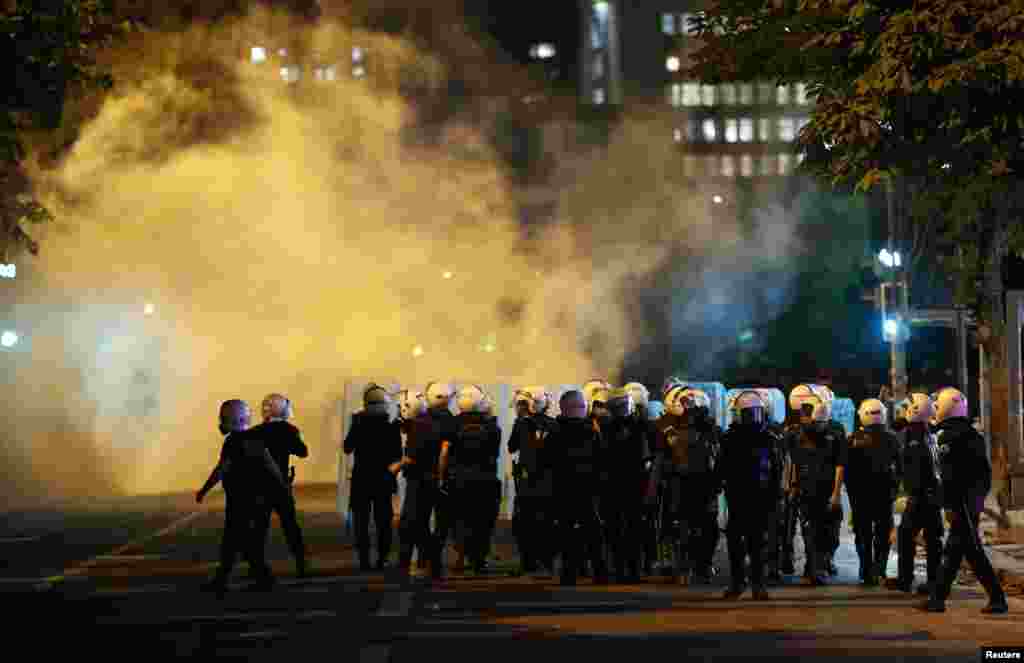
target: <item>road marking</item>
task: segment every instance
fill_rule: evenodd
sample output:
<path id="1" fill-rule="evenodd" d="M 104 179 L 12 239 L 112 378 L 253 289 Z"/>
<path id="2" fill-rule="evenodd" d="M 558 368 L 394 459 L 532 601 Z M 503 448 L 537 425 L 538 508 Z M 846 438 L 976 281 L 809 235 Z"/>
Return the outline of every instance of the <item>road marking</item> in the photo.
<path id="1" fill-rule="evenodd" d="M 207 509 L 200 509 L 184 516 L 173 522 L 159 531 L 123 545 L 104 555 L 99 555 L 88 559 L 83 562 L 64 569 L 63 573 L 46 579 L 55 583 L 63 582 L 69 577 L 79 576 L 84 574 L 90 569 L 106 559 L 114 557 L 122 557 L 124 552 L 136 547 L 140 547 L 153 540 L 169 534 L 173 534 L 201 516 L 211 512 Z"/>
<path id="2" fill-rule="evenodd" d="M 401 592 L 393 596 L 387 597 L 375 615 L 382 617 L 403 617 L 408 615 L 412 607 L 413 592 Z M 360 650 L 359 663 L 388 663 L 393 643 L 374 643 Z"/>

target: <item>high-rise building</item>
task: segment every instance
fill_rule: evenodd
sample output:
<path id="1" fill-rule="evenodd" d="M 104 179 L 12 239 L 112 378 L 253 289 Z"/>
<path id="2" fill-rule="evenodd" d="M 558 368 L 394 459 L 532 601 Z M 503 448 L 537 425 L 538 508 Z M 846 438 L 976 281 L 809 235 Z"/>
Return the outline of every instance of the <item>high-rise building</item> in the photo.
<path id="1" fill-rule="evenodd" d="M 692 57 L 702 43 L 694 33 L 692 21 L 701 10 L 702 2 L 675 0 L 581 0 L 581 26 L 584 33 L 580 56 L 580 97 L 583 104 L 628 106 L 632 104 L 659 105 L 672 112 L 671 133 L 665 137 L 685 147 L 681 162 L 685 174 L 696 177 L 755 177 L 789 175 L 802 157 L 793 148 L 798 132 L 808 121 L 811 101 L 803 84 L 777 86 L 769 80 L 709 85 L 685 76 Z"/>

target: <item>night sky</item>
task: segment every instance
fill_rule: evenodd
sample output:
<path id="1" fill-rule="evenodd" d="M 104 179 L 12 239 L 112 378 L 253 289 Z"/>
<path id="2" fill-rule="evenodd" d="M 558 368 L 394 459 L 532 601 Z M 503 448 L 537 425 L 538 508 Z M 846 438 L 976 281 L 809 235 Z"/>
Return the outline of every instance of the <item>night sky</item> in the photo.
<path id="1" fill-rule="evenodd" d="M 518 0 L 514 2 L 507 0 L 466 0 L 465 11 L 471 24 L 492 36 L 509 57 L 524 64 L 530 62 L 530 47 L 537 43 L 553 43 L 558 53 L 555 64 L 559 82 L 573 85 L 577 77 L 577 67 L 579 43 L 579 10 L 577 0 Z"/>

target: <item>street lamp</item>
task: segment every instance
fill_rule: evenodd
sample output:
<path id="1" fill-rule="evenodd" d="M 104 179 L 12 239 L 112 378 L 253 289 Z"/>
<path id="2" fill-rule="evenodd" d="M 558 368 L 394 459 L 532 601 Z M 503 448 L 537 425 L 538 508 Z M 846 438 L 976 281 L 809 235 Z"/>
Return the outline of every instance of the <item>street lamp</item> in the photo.
<path id="1" fill-rule="evenodd" d="M 449 271 L 445 271 L 442 275 L 443 279 L 449 280 L 454 277 L 453 276 L 453 272 Z"/>
<path id="2" fill-rule="evenodd" d="M 16 265 L 12 263 L 13 264 L 0 264 L 0 278 L 15 279 L 17 272 Z"/>
<path id="3" fill-rule="evenodd" d="M 423 355 L 424 353 L 422 346 L 418 345 L 413 348 L 412 353 L 414 357 L 418 357 Z"/>
<path id="4" fill-rule="evenodd" d="M 144 314 L 148 316 L 153 314 L 155 312 L 155 308 L 154 304 L 150 303 L 146 303 L 144 309 Z"/>
<path id="5" fill-rule="evenodd" d="M 11 330 L 7 330 L 0 334 L 0 346 L 7 348 L 11 348 L 18 343 L 19 337 L 17 333 Z"/>
<path id="6" fill-rule="evenodd" d="M 893 339 L 897 338 L 900 328 L 899 321 L 895 319 L 889 318 L 884 321 L 883 330 L 887 339 Z"/>
<path id="7" fill-rule="evenodd" d="M 532 58 L 543 60 L 554 58 L 556 54 L 556 49 L 554 45 L 549 43 L 541 43 L 533 46 L 530 50 L 530 54 Z"/>
<path id="8" fill-rule="evenodd" d="M 878 255 L 879 260 L 886 268 L 901 267 L 901 257 L 899 252 L 894 252 L 890 253 L 887 249 L 882 249 Z"/>
<path id="9" fill-rule="evenodd" d="M 712 199 L 714 204 L 721 204 L 724 202 L 724 198 L 720 195 L 715 194 Z"/>

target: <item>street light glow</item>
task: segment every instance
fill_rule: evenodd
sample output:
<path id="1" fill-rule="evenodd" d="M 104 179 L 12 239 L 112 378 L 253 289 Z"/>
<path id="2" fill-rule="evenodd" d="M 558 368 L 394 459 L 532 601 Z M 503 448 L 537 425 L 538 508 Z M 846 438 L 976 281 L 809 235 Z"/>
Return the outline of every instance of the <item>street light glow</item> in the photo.
<path id="1" fill-rule="evenodd" d="M 6 348 L 10 348 L 17 344 L 19 340 L 19 336 L 13 331 L 8 330 L 3 332 L 0 336 L 0 345 Z"/>
<path id="2" fill-rule="evenodd" d="M 418 357 L 423 355 L 424 353 L 422 346 L 418 345 L 413 348 L 412 353 L 414 357 Z"/>
<path id="3" fill-rule="evenodd" d="M 666 63 L 666 67 L 668 71 L 673 72 L 678 72 L 681 67 L 681 62 L 680 58 L 675 56 L 667 57 Z"/>
<path id="4" fill-rule="evenodd" d="M 532 58 L 544 60 L 554 58 L 557 52 L 554 45 L 549 43 L 540 43 L 542 44 L 537 44 L 531 47 L 530 54 Z"/>
<path id="5" fill-rule="evenodd" d="M 884 323 L 884 330 L 885 334 L 889 337 L 895 337 L 899 330 L 899 325 L 897 321 L 893 319 L 886 319 Z"/>
<path id="6" fill-rule="evenodd" d="M 447 280 L 453 278 L 453 272 L 449 271 L 445 271 L 442 275 L 443 278 Z"/>
<path id="7" fill-rule="evenodd" d="M 144 309 L 144 314 L 148 316 L 148 315 L 152 315 L 155 311 L 155 307 L 154 304 L 150 303 L 146 303 Z"/>
<path id="8" fill-rule="evenodd" d="M 894 252 L 890 253 L 887 249 L 882 249 L 878 255 L 879 260 L 886 268 L 901 267 L 901 257 L 899 252 Z"/>
<path id="9" fill-rule="evenodd" d="M 720 195 L 715 194 L 712 199 L 715 204 L 721 204 L 724 202 L 724 198 Z"/>
<path id="10" fill-rule="evenodd" d="M 0 264 L 0 278 L 5 278 L 12 279 L 16 278 L 16 265 L 12 263 L 13 264 Z"/>

